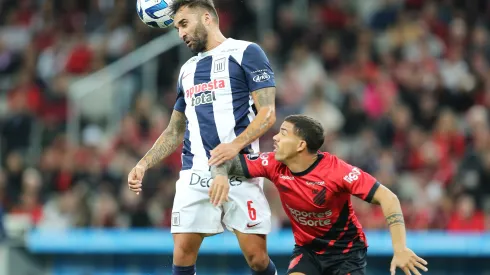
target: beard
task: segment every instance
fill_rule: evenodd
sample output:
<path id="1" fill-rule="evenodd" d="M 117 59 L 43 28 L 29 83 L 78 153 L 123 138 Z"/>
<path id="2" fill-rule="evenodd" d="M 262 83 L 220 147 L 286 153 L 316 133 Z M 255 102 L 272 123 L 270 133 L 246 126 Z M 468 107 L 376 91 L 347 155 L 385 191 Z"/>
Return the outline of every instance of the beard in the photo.
<path id="1" fill-rule="evenodd" d="M 208 39 L 208 35 L 207 31 L 202 23 L 198 24 L 193 35 L 193 39 L 192 37 L 191 42 L 192 43 L 189 47 L 194 54 L 202 52 L 206 49 L 206 47 Z"/>

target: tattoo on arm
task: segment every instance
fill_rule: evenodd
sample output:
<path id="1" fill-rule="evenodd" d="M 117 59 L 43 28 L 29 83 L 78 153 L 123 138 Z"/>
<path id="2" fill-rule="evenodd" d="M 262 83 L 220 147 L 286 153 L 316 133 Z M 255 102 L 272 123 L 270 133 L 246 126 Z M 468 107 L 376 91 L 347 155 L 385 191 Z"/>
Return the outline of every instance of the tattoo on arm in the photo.
<path id="1" fill-rule="evenodd" d="M 390 226 L 400 224 L 404 224 L 404 218 L 402 213 L 395 213 L 388 215 L 386 218 L 389 227 Z"/>
<path id="2" fill-rule="evenodd" d="M 259 110 L 264 107 L 269 106 L 275 107 L 275 95 L 276 91 L 275 87 L 266 87 L 268 88 L 261 89 L 253 92 L 252 94 L 254 101 L 255 106 L 256 104 L 257 110 Z"/>
<path id="3" fill-rule="evenodd" d="M 235 140 L 239 145 L 246 146 L 264 134 L 275 122 L 275 94 L 276 92 L 275 87 L 268 87 L 253 92 L 252 95 L 255 105 L 258 111 L 258 115 L 256 117 L 246 129 Z"/>
<path id="4" fill-rule="evenodd" d="M 184 113 L 174 110 L 171 116 L 171 118 L 168 126 L 165 130 L 160 136 L 151 148 L 142 159 L 140 163 L 148 169 L 155 165 L 174 152 L 182 142 L 186 126 L 186 118 Z"/>
<path id="5" fill-rule="evenodd" d="M 238 155 L 232 159 L 223 163 L 223 164 L 217 166 L 215 165 L 211 167 L 211 172 L 212 178 L 214 178 L 219 175 L 228 177 L 228 175 L 243 176 L 245 175 Z"/>

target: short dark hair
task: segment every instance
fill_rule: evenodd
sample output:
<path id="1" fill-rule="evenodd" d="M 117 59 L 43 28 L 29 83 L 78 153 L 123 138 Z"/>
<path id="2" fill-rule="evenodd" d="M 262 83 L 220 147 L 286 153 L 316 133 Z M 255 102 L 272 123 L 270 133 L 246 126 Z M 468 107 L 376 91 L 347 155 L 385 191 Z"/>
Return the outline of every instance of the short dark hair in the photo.
<path id="1" fill-rule="evenodd" d="M 310 117 L 303 115 L 290 115 L 285 118 L 285 121 L 290 123 L 294 125 L 294 130 L 295 134 L 305 140 L 307 147 L 309 153 L 316 153 L 322 146 L 324 142 L 325 137 L 323 128 L 320 122 Z"/>
<path id="2" fill-rule="evenodd" d="M 174 16 L 178 10 L 182 8 L 183 7 L 194 8 L 198 7 L 206 10 L 212 14 L 218 21 L 219 19 L 218 14 L 214 4 L 212 0 L 175 0 L 169 7 L 172 16 Z"/>

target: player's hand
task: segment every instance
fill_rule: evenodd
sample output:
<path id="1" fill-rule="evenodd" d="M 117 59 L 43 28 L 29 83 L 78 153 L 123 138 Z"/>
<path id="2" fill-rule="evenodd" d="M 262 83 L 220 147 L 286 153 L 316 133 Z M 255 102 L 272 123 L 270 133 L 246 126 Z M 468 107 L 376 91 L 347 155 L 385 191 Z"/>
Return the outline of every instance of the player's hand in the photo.
<path id="1" fill-rule="evenodd" d="M 128 183 L 129 189 L 137 194 L 139 194 L 142 190 L 142 181 L 145 173 L 145 169 L 144 167 L 140 165 L 136 165 L 131 171 L 128 176 Z"/>
<path id="2" fill-rule="evenodd" d="M 392 260 L 390 269 L 391 275 L 395 275 L 396 269 L 398 267 L 404 271 L 406 275 L 412 275 L 411 271 L 415 275 L 420 275 L 421 273 L 417 270 L 419 269 L 424 271 L 428 271 L 427 266 L 426 268 L 427 263 L 425 260 L 417 256 L 413 251 L 406 247 L 405 249 L 395 252 Z"/>
<path id="3" fill-rule="evenodd" d="M 240 148 L 234 144 L 232 143 L 222 143 L 216 147 L 209 153 L 211 153 L 211 157 L 209 160 L 208 164 L 211 166 L 215 165 L 219 165 L 227 161 L 232 159 L 239 154 L 240 150 Z"/>
<path id="4" fill-rule="evenodd" d="M 229 191 L 230 187 L 228 182 L 228 178 L 225 176 L 219 175 L 214 178 L 214 179 L 209 189 L 210 202 L 215 206 L 219 206 L 223 203 L 229 201 L 228 196 Z"/>

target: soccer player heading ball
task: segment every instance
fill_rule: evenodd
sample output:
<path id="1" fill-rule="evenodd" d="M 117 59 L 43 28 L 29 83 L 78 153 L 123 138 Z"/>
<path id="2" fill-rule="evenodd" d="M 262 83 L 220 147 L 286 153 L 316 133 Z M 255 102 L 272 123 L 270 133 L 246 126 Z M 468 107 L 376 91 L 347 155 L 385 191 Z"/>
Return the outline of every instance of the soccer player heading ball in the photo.
<path id="1" fill-rule="evenodd" d="M 229 197 L 232 201 L 218 208 L 209 202 L 208 192 L 211 181 L 210 166 L 220 164 L 235 157 L 240 153 L 260 152 L 258 139 L 275 123 L 275 88 L 274 75 L 267 58 L 261 48 L 256 44 L 224 37 L 219 28 L 219 18 L 211 0 L 176 0 L 169 6 L 174 16 L 174 25 L 180 37 L 196 55 L 188 60 L 181 68 L 177 86 L 177 98 L 169 125 L 152 147 L 133 169 L 128 176 L 129 188 L 137 193 L 142 192 L 142 181 L 145 171 L 175 151 L 184 139 L 180 177 L 176 184 L 176 191 L 172 213 L 171 231 L 174 238 L 173 275 L 194 275 L 197 271 L 195 265 L 199 248 L 205 236 L 221 233 L 224 229 L 222 223 L 235 232 L 246 259 L 254 275 L 276 275 L 276 268 L 267 255 L 265 235 L 271 231 L 270 209 L 263 192 L 261 179 L 246 179 L 242 177 L 230 179 Z"/>
<path id="2" fill-rule="evenodd" d="M 263 177 L 267 178 L 275 184 L 279 192 L 283 207 L 291 222 L 296 243 L 287 274 L 294 275 L 365 275 L 367 244 L 366 237 L 352 207 L 351 194 L 368 202 L 381 205 L 391 232 L 394 255 L 390 269 L 392 275 L 397 267 L 401 268 L 407 275 L 412 273 L 420 275 L 418 269 L 426 271 L 427 262 L 418 256 L 406 246 L 406 235 L 403 216 L 400 204 L 395 194 L 382 185 L 372 176 L 356 167 L 350 165 L 331 154 L 318 151 L 324 142 L 324 132 L 320 123 L 311 118 L 301 115 L 293 115 L 286 118 L 279 131 L 274 137 L 274 152 L 258 154 L 242 154 L 220 165 L 212 166 L 212 172 L 214 180 L 210 189 L 211 202 L 217 206 L 228 200 L 228 176 L 244 176 L 248 178 Z"/>

